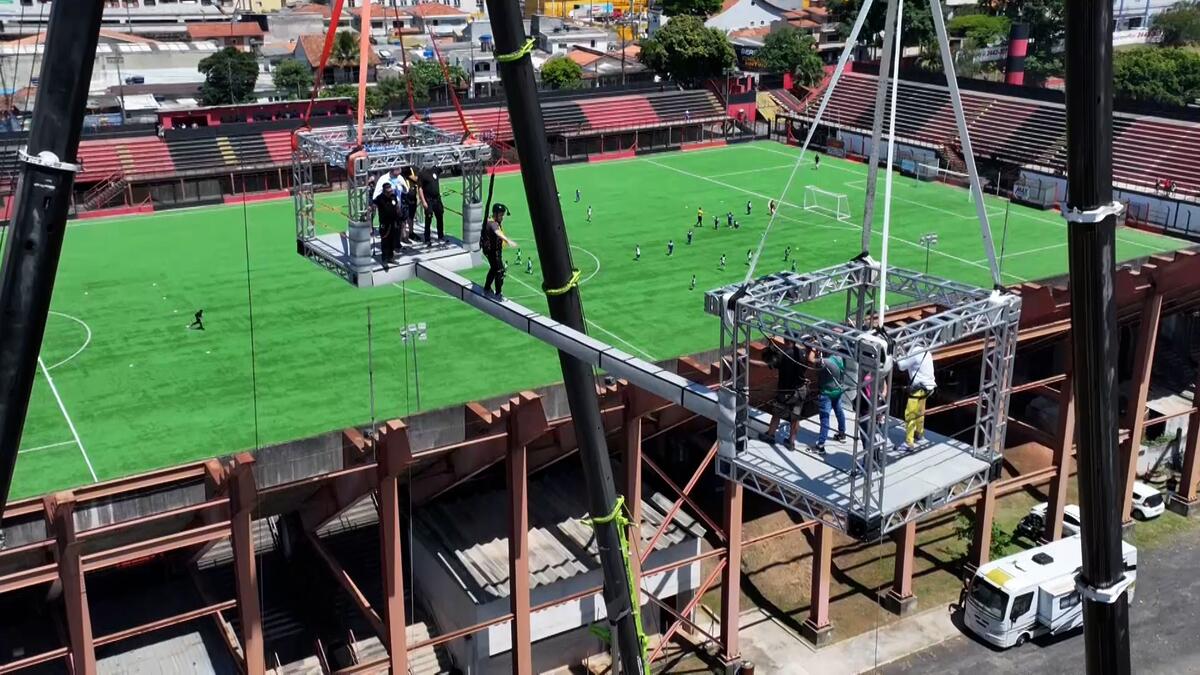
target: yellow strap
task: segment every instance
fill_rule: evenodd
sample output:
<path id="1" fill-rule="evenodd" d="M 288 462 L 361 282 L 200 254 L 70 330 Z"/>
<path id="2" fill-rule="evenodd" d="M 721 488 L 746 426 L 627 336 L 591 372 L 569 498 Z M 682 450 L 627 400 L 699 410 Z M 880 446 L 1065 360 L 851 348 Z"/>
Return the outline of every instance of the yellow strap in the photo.
<path id="1" fill-rule="evenodd" d="M 613 523 L 617 529 L 619 547 L 624 560 L 626 576 L 630 591 L 631 612 L 633 617 L 640 646 L 644 672 L 638 675 L 650 675 L 650 665 L 646 657 L 649 642 L 642 624 L 638 583 L 633 573 L 629 543 L 625 533 L 631 522 L 625 514 L 625 501 L 623 496 L 618 496 L 610 513 L 604 516 L 592 518 L 587 521 L 593 526 Z M 577 270 L 575 276 L 579 276 Z"/>
<path id="2" fill-rule="evenodd" d="M 515 61 L 532 53 L 535 46 L 535 40 L 529 37 L 522 46 L 517 51 L 506 54 L 499 54 L 494 57 L 499 62 L 506 63 Z"/>
<path id="3" fill-rule="evenodd" d="M 577 269 L 573 269 L 571 277 L 567 283 L 567 284 L 559 288 L 548 288 L 542 287 L 547 296 L 555 296 L 562 295 L 577 287 L 582 273 Z M 594 522 L 602 522 L 598 520 Z"/>

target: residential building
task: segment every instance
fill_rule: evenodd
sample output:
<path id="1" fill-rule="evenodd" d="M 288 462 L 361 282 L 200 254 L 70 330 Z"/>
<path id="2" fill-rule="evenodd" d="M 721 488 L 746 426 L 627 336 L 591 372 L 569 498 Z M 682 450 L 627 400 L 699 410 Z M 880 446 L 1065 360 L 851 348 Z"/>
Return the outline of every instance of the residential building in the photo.
<path id="1" fill-rule="evenodd" d="M 308 3 L 285 9 L 267 17 L 269 33 L 268 40 L 281 42 L 297 40 L 301 35 L 324 33 L 331 18 L 330 6 L 326 5 Z M 352 30 L 353 16 L 344 11 L 339 21 L 339 29 Z"/>
<path id="2" fill-rule="evenodd" d="M 536 41 L 539 49 L 551 55 L 566 54 L 572 47 L 583 47 L 606 52 L 616 40 L 615 35 L 607 30 L 590 25 L 567 22 L 557 18 L 535 15 L 531 22 L 531 35 Z"/>
<path id="3" fill-rule="evenodd" d="M 187 24 L 191 23 L 212 22 L 229 22 L 234 14 L 245 5 L 244 0 L 105 0 L 106 4 L 103 19 L 103 28 L 131 32 L 148 37 L 170 40 L 186 39 Z M 49 21 L 51 0 L 18 0 L 0 3 L 0 33 L 12 36 L 26 36 L 38 33 L 45 29 Z M 280 0 L 262 0 L 264 8 L 278 4 Z M 74 3 L 80 0 L 66 0 Z"/>
<path id="4" fill-rule="evenodd" d="M 623 50 L 603 51 L 582 47 L 574 47 L 566 53 L 566 57 L 571 59 L 581 66 L 584 79 L 598 84 L 621 84 L 623 79 L 639 76 L 649 71 L 639 60 L 640 46 L 632 43 Z"/>
<path id="5" fill-rule="evenodd" d="M 455 35 L 462 35 L 469 22 L 470 14 L 453 6 L 438 3 L 426 2 L 407 7 L 403 11 L 412 17 L 412 27 L 416 32 L 438 36 Z"/>
<path id="6" fill-rule="evenodd" d="M 706 20 L 705 25 L 728 32 L 742 29 L 766 27 L 777 21 L 786 20 L 788 13 L 803 10 L 806 0 L 725 0 L 721 11 Z"/>
<path id="7" fill-rule="evenodd" d="M 325 38 L 324 34 L 301 35 L 296 41 L 292 57 L 300 61 L 314 70 L 319 64 Z M 358 63 L 339 64 L 331 61 L 327 66 L 324 75 L 324 82 L 328 84 L 356 82 L 358 77 Z M 381 62 L 378 54 L 372 49 L 369 54 L 368 63 L 368 80 L 374 81 L 376 77 L 376 70 Z"/>
<path id="8" fill-rule="evenodd" d="M 187 24 L 186 31 L 187 39 L 191 41 L 211 41 L 223 47 L 230 47 L 243 51 L 253 51 L 263 43 L 265 33 L 258 23 L 252 22 L 223 22 L 221 23 L 199 23 Z"/>
<path id="9" fill-rule="evenodd" d="M 97 47 L 90 88 L 92 93 L 104 93 L 108 88 L 136 84 L 198 83 L 204 79 L 198 70 L 198 63 L 220 49 L 219 45 L 212 41 L 162 42 L 135 35 L 102 29 Z M 0 44 L 0 81 L 6 89 L 18 90 L 30 85 L 40 72 L 45 33 L 39 34 Z"/>

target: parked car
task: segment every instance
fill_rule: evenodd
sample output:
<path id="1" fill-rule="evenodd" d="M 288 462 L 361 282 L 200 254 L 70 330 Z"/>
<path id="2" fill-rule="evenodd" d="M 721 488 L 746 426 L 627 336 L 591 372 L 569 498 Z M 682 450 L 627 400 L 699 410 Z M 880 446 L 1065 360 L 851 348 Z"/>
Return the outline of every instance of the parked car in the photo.
<path id="1" fill-rule="evenodd" d="M 1020 521 L 1014 533 L 1015 537 L 1022 537 L 1035 542 L 1041 539 L 1044 532 L 1046 515 L 1048 508 L 1048 503 L 1040 503 L 1031 508 L 1029 513 Z M 1062 536 L 1069 537 L 1080 533 L 1080 511 L 1078 505 L 1069 504 L 1064 507 Z"/>
<path id="2" fill-rule="evenodd" d="M 1141 481 L 1135 481 L 1133 486 L 1132 503 L 1132 516 L 1140 520 L 1146 520 L 1156 518 L 1165 511 L 1165 501 L 1161 492 L 1156 488 Z"/>

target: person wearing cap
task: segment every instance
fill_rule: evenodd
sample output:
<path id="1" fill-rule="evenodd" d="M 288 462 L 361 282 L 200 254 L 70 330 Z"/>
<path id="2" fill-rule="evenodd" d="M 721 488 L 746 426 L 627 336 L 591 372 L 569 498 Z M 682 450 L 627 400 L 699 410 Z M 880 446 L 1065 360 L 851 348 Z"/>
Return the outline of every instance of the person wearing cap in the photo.
<path id="1" fill-rule="evenodd" d="M 788 449 L 794 449 L 803 407 L 808 397 L 810 383 L 806 376 L 809 365 L 804 350 L 796 342 L 785 339 L 781 348 L 774 340 L 769 343 L 764 359 L 768 366 L 778 371 L 778 377 L 773 412 L 769 424 L 766 441 L 774 443 L 781 421 L 786 418 L 789 425 L 787 445 Z"/>
<path id="2" fill-rule="evenodd" d="M 495 203 L 492 208 L 492 217 L 485 222 L 481 235 L 481 249 L 489 264 L 489 269 L 484 286 L 485 293 L 493 293 L 492 289 L 494 284 L 494 294 L 502 297 L 502 288 L 505 274 L 502 250 L 504 245 L 517 246 L 516 242 L 508 237 L 503 231 L 502 227 L 503 219 L 509 212 L 506 206 L 501 203 Z"/>

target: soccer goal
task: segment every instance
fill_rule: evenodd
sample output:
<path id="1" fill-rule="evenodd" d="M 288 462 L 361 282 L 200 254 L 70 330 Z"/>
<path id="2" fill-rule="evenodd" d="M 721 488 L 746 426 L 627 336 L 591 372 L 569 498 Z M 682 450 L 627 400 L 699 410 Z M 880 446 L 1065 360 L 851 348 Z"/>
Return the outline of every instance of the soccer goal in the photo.
<path id="1" fill-rule="evenodd" d="M 937 181 L 965 188 L 967 200 L 973 203 L 973 197 L 970 187 L 970 179 L 969 174 L 939 167 L 937 165 L 918 163 L 915 174 L 918 181 Z M 981 184 L 981 189 L 985 189 L 986 185 Z"/>
<path id="2" fill-rule="evenodd" d="M 848 220 L 850 216 L 849 204 L 847 195 L 824 190 L 813 185 L 806 185 L 803 206 L 806 211 L 816 211 L 831 216 L 840 221 Z"/>

